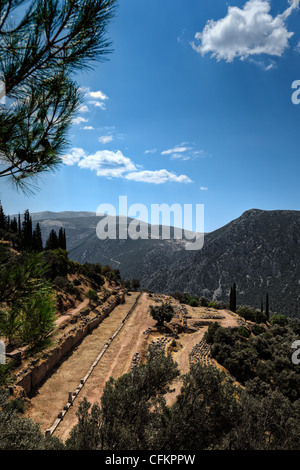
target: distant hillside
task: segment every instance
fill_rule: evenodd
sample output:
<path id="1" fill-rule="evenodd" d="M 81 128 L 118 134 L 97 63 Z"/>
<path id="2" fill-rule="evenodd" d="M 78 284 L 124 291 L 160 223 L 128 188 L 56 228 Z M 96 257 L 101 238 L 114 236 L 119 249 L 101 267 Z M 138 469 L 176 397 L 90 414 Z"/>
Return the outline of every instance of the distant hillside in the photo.
<path id="1" fill-rule="evenodd" d="M 178 291 L 220 300 L 228 301 L 230 286 L 236 281 L 238 303 L 260 307 L 260 302 L 268 290 L 271 310 L 293 315 L 300 316 L 300 211 L 264 211 L 253 208 L 223 227 L 205 236 L 204 248 L 199 251 L 185 251 L 185 240 L 130 240 L 99 240 L 96 235 L 96 227 L 100 218 L 85 212 L 49 213 L 33 214 L 33 219 L 40 222 L 44 241 L 52 228 L 65 227 L 67 237 L 67 247 L 71 259 L 80 262 L 99 262 L 119 269 L 124 279 L 139 278 L 143 287 L 158 292 L 162 291 L 168 293 Z"/>
<path id="2" fill-rule="evenodd" d="M 253 209 L 245 212 L 242 216 L 223 227 L 207 235 L 205 239 L 204 248 L 200 251 L 180 253 L 167 268 L 154 271 L 145 282 L 149 289 L 158 290 L 163 289 L 168 292 L 185 291 L 215 299 L 228 300 L 231 285 L 236 281 L 237 287 L 237 301 L 241 304 L 247 304 L 259 308 L 261 299 L 265 300 L 265 293 L 269 292 L 271 310 L 293 315 L 300 316 L 300 211 L 265 211 Z"/>

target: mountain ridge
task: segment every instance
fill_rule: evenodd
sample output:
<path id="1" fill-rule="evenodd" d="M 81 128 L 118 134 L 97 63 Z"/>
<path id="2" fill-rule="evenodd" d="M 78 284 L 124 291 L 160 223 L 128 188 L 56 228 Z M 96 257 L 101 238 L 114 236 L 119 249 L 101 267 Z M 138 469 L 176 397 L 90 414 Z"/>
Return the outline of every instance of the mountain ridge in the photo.
<path id="1" fill-rule="evenodd" d="M 178 291 L 219 300 L 228 301 L 230 286 L 236 281 L 238 292 L 238 302 L 260 308 L 261 300 L 265 299 L 266 292 L 269 292 L 271 309 L 291 315 L 300 316 L 299 306 L 300 300 L 299 292 L 300 276 L 300 211 L 290 210 L 274 210 L 266 211 L 254 208 L 243 212 L 240 216 L 216 230 L 205 234 L 203 250 L 187 252 L 184 240 L 164 240 L 160 238 L 155 240 L 99 240 L 96 235 L 96 226 L 101 218 L 89 214 L 71 217 L 77 213 L 67 212 L 69 216 L 61 217 L 66 213 L 56 213 L 57 217 L 33 220 L 40 222 L 44 241 L 51 228 L 65 227 L 67 236 L 67 247 L 71 260 L 81 262 L 98 262 L 102 264 L 111 264 L 113 268 L 119 268 L 123 279 L 139 278 L 143 287 L 156 292 L 170 293 Z"/>

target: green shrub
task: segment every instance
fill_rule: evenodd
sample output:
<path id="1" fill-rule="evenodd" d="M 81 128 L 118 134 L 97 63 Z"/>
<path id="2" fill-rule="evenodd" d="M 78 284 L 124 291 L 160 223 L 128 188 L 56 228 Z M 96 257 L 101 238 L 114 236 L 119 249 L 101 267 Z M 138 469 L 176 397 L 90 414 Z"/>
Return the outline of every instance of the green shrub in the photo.
<path id="1" fill-rule="evenodd" d="M 289 322 L 288 318 L 284 315 L 274 314 L 271 319 L 271 324 L 274 325 L 284 326 L 288 324 Z"/>
<path id="2" fill-rule="evenodd" d="M 97 292 L 92 289 L 89 289 L 88 292 L 87 292 L 85 297 L 89 299 L 90 303 L 97 303 L 97 302 L 99 299 Z"/>

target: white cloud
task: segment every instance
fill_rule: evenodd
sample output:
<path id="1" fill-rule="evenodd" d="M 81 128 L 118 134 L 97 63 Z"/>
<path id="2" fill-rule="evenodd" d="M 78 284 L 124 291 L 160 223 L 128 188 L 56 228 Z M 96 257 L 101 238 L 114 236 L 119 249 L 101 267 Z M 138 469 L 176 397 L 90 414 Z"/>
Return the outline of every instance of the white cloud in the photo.
<path id="1" fill-rule="evenodd" d="M 77 164 L 79 168 L 88 169 L 96 172 L 97 176 L 100 176 L 110 178 L 124 178 L 128 180 L 135 181 L 158 184 L 164 183 L 168 181 L 182 183 L 190 183 L 192 182 L 188 176 L 184 175 L 179 175 L 179 176 L 164 169 L 151 171 L 149 170 L 141 170 L 140 165 L 136 165 L 131 159 L 123 155 L 123 153 L 119 150 L 115 152 L 107 150 L 98 151 L 94 154 L 90 155 L 86 155 L 85 151 L 80 148 L 73 148 L 70 153 L 62 157 L 63 163 L 69 166 Z"/>
<path id="2" fill-rule="evenodd" d="M 101 91 L 98 91 L 94 92 L 89 92 L 89 96 L 92 98 L 103 100 L 107 100 L 108 99 L 107 95 L 106 95 Z"/>
<path id="3" fill-rule="evenodd" d="M 84 122 L 88 122 L 88 119 L 84 118 L 80 116 L 78 117 L 73 119 L 72 122 L 73 124 L 78 125 Z"/>
<path id="4" fill-rule="evenodd" d="M 199 149 L 199 150 L 195 148 L 195 144 L 191 144 L 190 146 L 186 146 L 190 144 L 187 142 L 183 142 L 183 143 L 172 148 L 161 152 L 161 155 L 168 155 L 171 161 L 172 160 L 180 160 L 184 161 L 191 160 L 201 157 L 206 157 L 207 155 L 205 151 L 201 149 Z"/>
<path id="5" fill-rule="evenodd" d="M 147 151 L 146 149 L 144 153 L 147 154 L 153 154 L 157 152 L 157 149 L 148 149 Z"/>
<path id="6" fill-rule="evenodd" d="M 299 0 L 293 0 L 290 5 L 283 13 L 273 17 L 270 13 L 271 8 L 270 4 L 270 0 L 250 0 L 245 3 L 243 8 L 229 6 L 227 14 L 224 18 L 216 21 L 212 20 L 208 21 L 202 32 L 197 32 L 194 39 L 201 42 L 197 46 L 194 41 L 191 44 L 194 50 L 203 55 L 209 53 L 218 60 L 224 59 L 228 62 L 232 62 L 236 58 L 244 59 L 250 56 L 264 54 L 275 56 L 281 56 L 285 50 L 289 45 L 289 40 L 294 33 L 288 31 L 286 26 L 285 21 L 295 9 L 299 7 Z"/>
<path id="7" fill-rule="evenodd" d="M 161 155 L 169 155 L 175 153 L 182 153 L 188 150 L 188 148 L 186 147 L 174 147 L 174 148 L 166 150 L 162 152 L 161 151 Z"/>
<path id="8" fill-rule="evenodd" d="M 82 113 L 86 113 L 90 111 L 89 110 L 87 106 L 86 105 L 82 105 L 79 109 L 78 111 Z"/>
<path id="9" fill-rule="evenodd" d="M 106 136 L 102 136 L 98 138 L 100 139 L 98 139 L 100 143 L 105 144 L 106 144 L 113 141 L 113 137 L 112 135 L 108 135 Z"/>
<path id="10" fill-rule="evenodd" d="M 94 130 L 94 127 L 92 126 L 84 126 L 84 128 L 82 129 L 87 130 Z"/>
<path id="11" fill-rule="evenodd" d="M 85 168 L 96 171 L 98 176 L 113 176 L 118 177 L 122 176 L 124 172 L 135 171 L 136 167 L 130 158 L 124 156 L 121 151 L 114 152 L 107 150 L 103 150 L 101 151 L 97 151 L 95 154 L 87 156 L 85 155 L 78 163 L 79 168 Z"/>
<path id="12" fill-rule="evenodd" d="M 200 189 L 202 191 L 207 191 L 208 189 L 208 187 L 205 187 L 201 186 Z"/>
<path id="13" fill-rule="evenodd" d="M 83 149 L 79 148 L 73 148 L 71 151 L 71 153 L 67 154 L 62 157 L 62 160 L 65 165 L 71 166 L 77 163 L 83 158 L 85 157 L 85 153 Z"/>
<path id="14" fill-rule="evenodd" d="M 179 176 L 164 169 L 153 171 L 146 170 L 137 172 L 133 172 L 126 175 L 126 179 L 136 181 L 144 182 L 148 183 L 161 184 L 169 181 L 183 183 L 191 183 L 190 178 L 185 175 L 181 175 Z"/>

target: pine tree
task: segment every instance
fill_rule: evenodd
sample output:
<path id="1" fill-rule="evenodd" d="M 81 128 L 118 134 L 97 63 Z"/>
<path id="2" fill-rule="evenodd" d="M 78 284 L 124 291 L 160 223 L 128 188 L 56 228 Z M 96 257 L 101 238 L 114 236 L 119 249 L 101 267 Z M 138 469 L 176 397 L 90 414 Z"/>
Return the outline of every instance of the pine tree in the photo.
<path id="1" fill-rule="evenodd" d="M 0 2 L 0 68 L 4 78 L 6 98 L 14 102 L 16 106 L 2 106 L 0 112 L 0 177 L 8 177 L 23 190 L 28 189 L 27 178 L 36 178 L 39 173 L 56 168 L 61 162 L 61 156 L 66 147 L 66 134 L 83 99 L 83 93 L 74 81 L 75 72 L 90 68 L 93 60 L 100 59 L 108 53 L 110 44 L 106 37 L 106 30 L 114 11 L 116 0 L 34 0 L 28 2 L 22 0 L 5 0 Z"/>

